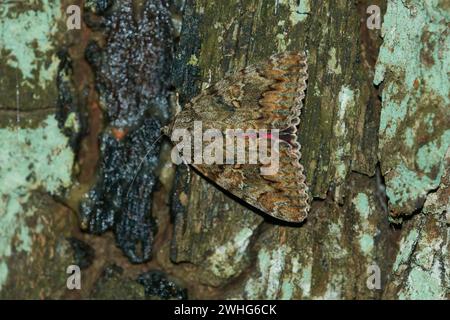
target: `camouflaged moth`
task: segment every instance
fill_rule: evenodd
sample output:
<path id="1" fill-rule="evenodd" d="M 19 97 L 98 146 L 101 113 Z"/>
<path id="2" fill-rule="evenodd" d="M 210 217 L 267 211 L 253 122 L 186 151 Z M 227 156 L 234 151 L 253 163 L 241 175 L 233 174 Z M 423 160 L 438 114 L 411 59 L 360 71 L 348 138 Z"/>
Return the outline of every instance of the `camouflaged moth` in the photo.
<path id="1" fill-rule="evenodd" d="M 194 128 L 194 122 L 201 122 L 204 129 L 218 129 L 224 132 L 229 129 L 279 129 L 279 169 L 275 175 L 261 175 L 261 164 L 191 164 L 195 169 L 208 179 L 254 207 L 278 219 L 291 222 L 302 222 L 308 215 L 310 199 L 303 167 L 300 163 L 301 155 L 296 133 L 306 87 L 307 73 L 307 54 L 290 52 L 272 55 L 267 62 L 247 67 L 227 77 L 206 89 L 184 106 L 183 110 L 175 117 L 171 125 L 165 129 L 164 133 L 171 137 L 175 129 L 183 128 L 191 132 Z"/>

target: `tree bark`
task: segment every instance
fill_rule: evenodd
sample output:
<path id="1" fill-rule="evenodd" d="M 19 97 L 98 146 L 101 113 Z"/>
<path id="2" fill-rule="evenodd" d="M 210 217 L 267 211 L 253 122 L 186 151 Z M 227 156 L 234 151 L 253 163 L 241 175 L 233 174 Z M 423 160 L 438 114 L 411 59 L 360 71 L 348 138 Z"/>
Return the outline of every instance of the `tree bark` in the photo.
<path id="1" fill-rule="evenodd" d="M 299 130 L 299 138 L 302 148 L 302 161 L 307 173 L 307 181 L 315 199 L 308 220 L 300 227 L 286 226 L 276 221 L 259 217 L 195 175 L 188 188 L 180 178 L 175 199 L 188 195 L 187 206 L 176 205 L 175 233 L 172 242 L 172 261 L 192 263 L 198 270 L 197 282 L 224 289 L 217 290 L 217 297 L 274 299 L 331 298 L 446 298 L 448 294 L 448 264 L 445 214 L 448 198 L 433 194 L 433 214 L 425 215 L 428 207 L 416 207 L 443 177 L 444 156 L 449 144 L 446 132 L 448 125 L 437 119 L 448 119 L 448 81 L 439 82 L 442 95 L 430 97 L 427 88 L 438 84 L 421 79 L 421 95 L 415 93 L 410 83 L 401 80 L 408 68 L 420 77 L 423 59 L 434 60 L 435 79 L 444 79 L 448 70 L 437 57 L 438 52 L 448 52 L 448 34 L 440 35 L 449 20 L 440 7 L 424 6 L 418 2 L 389 1 L 376 3 L 386 12 L 382 44 L 379 31 L 366 28 L 366 9 L 372 2 L 330 1 L 326 3 L 307 1 L 230 1 L 218 3 L 199 1 L 187 1 L 175 73 L 183 102 L 189 101 L 204 85 L 203 79 L 215 80 L 250 63 L 265 60 L 271 53 L 289 50 L 307 50 L 309 69 L 308 89 Z M 401 137 L 410 132 L 419 139 L 421 123 L 427 122 L 425 114 L 432 120 L 433 131 L 407 146 Z M 418 111 L 408 110 L 406 120 L 398 115 L 407 108 L 398 102 L 400 92 L 409 99 L 408 109 L 418 104 Z M 389 223 L 391 213 L 393 221 L 400 214 L 416 216 L 397 227 Z M 405 26 L 419 21 L 434 22 L 434 27 L 418 27 L 414 31 Z M 381 286 L 377 288 L 366 283 L 373 281 L 374 270 L 380 270 Z M 405 171 L 397 163 L 418 161 L 426 162 Z M 427 257 L 427 266 L 422 262 L 410 262 L 411 257 L 422 254 Z M 426 160 L 416 153 L 420 145 L 428 145 Z M 413 61 L 407 60 L 409 48 L 418 48 Z M 402 130 L 389 137 L 393 125 Z M 396 13 L 402 13 L 403 22 L 395 20 Z M 431 20 L 433 13 L 443 19 Z M 395 33 L 401 24 L 403 33 Z M 423 249 L 412 245 L 421 242 Z M 428 224 L 430 231 L 421 230 Z M 394 84 L 396 91 L 389 90 Z"/>
<path id="2" fill-rule="evenodd" d="M 7 151 L 0 159 L 0 298 L 142 298 L 167 297 L 167 292 L 157 292 L 155 288 L 168 284 L 187 288 L 188 298 L 304 299 L 448 299 L 450 283 L 449 249 L 450 157 L 450 81 L 450 20 L 448 0 L 427 4 L 420 0 L 328 1 L 288 0 L 171 1 L 171 8 L 174 22 L 181 16 L 182 26 L 177 42 L 173 63 L 167 49 L 158 60 L 169 70 L 182 107 L 209 84 L 248 65 L 266 60 L 272 53 L 288 51 L 307 51 L 309 78 L 299 128 L 299 140 L 308 184 L 314 198 L 308 219 L 299 226 L 283 223 L 256 212 L 240 200 L 232 197 L 184 166 L 171 167 L 170 144 L 166 141 L 161 147 L 158 189 L 151 196 L 151 214 L 156 222 L 152 261 L 133 265 L 115 245 L 114 237 L 109 233 L 99 236 L 82 233 L 75 218 L 84 195 L 95 183 L 99 160 L 104 158 L 98 137 L 109 130 L 102 101 L 97 72 L 85 60 L 89 40 L 105 37 L 106 31 L 83 24 L 81 31 L 67 31 L 65 11 L 68 1 L 43 2 L 33 5 L 0 4 L 0 148 Z M 79 292 L 69 292 L 66 287 L 66 266 L 84 262 L 83 285 Z M 151 81 L 149 89 L 157 88 L 163 102 L 144 115 L 164 123 L 170 110 L 165 102 L 168 86 Z M 382 12 L 383 30 L 371 30 L 366 27 L 367 7 L 378 4 Z M 155 271 L 156 277 L 158 284 L 137 284 L 138 274 Z M 160 6 L 161 0 L 136 1 L 136 22 L 144 2 Z M 145 39 L 146 43 L 164 46 L 166 36 Z M 40 29 L 33 32 L 29 19 L 30 13 L 40 21 Z M 96 1 L 77 1 L 84 11 Z M 127 63 L 129 58 L 116 55 L 114 64 Z M 16 39 L 5 31 L 24 30 Z M 125 144 L 124 155 L 134 147 Z M 117 1 L 114 10 L 120 9 L 123 4 Z M 62 100 L 64 109 L 56 109 Z M 184 296 L 180 288 L 176 297 Z"/>

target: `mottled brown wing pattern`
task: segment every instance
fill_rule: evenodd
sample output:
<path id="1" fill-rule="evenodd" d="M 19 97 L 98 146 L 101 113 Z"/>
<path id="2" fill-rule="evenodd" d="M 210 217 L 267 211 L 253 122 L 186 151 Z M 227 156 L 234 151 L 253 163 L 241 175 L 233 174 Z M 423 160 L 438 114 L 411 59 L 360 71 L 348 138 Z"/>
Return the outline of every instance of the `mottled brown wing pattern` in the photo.
<path id="1" fill-rule="evenodd" d="M 280 158 L 279 170 L 276 175 L 260 175 L 260 165 L 245 164 L 239 165 L 194 165 L 195 168 L 206 177 L 224 189 L 258 209 L 278 219 L 291 222 L 301 222 L 306 218 L 309 210 L 309 197 L 302 165 L 299 163 L 297 154 L 293 154 L 293 149 L 291 145 L 281 140 L 279 148 Z"/>
<path id="2" fill-rule="evenodd" d="M 202 121 L 203 130 L 212 128 L 224 131 L 228 129 L 279 129 L 283 135 L 279 145 L 280 162 L 278 174 L 267 176 L 260 175 L 261 164 L 223 165 L 194 165 L 202 174 L 226 190 L 250 204 L 276 218 L 293 222 L 300 222 L 305 219 L 309 210 L 309 197 L 303 167 L 300 163 L 300 146 L 297 141 L 297 130 L 307 78 L 307 62 L 305 53 L 280 53 L 272 56 L 267 62 L 248 67 L 225 78 L 207 89 L 191 101 L 176 118 L 172 128 L 185 128 L 192 130 L 194 121 Z"/>
<path id="3" fill-rule="evenodd" d="M 305 53 L 282 53 L 271 56 L 267 62 L 245 68 L 227 77 L 206 89 L 188 103 L 175 119 L 174 127 L 192 127 L 194 120 L 202 120 L 204 128 L 214 128 L 222 130 L 233 128 L 248 129 L 270 129 L 274 128 L 282 130 L 291 127 L 296 128 L 299 122 L 299 118 L 306 87 L 307 73 L 307 65 Z"/>

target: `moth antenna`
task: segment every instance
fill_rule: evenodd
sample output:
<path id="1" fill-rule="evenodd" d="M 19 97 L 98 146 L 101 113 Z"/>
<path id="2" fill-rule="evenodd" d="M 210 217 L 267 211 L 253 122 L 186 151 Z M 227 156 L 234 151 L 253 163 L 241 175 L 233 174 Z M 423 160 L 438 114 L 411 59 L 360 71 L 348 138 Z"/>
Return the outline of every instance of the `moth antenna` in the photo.
<path id="1" fill-rule="evenodd" d="M 136 170 L 136 173 L 133 178 L 128 188 L 128 190 L 126 196 L 127 198 L 128 196 L 132 186 L 133 185 L 136 178 L 139 173 L 139 170 L 143 163 L 145 159 L 153 149 L 154 145 L 165 135 L 163 134 L 161 134 L 151 145 L 146 153 L 142 158 Z"/>

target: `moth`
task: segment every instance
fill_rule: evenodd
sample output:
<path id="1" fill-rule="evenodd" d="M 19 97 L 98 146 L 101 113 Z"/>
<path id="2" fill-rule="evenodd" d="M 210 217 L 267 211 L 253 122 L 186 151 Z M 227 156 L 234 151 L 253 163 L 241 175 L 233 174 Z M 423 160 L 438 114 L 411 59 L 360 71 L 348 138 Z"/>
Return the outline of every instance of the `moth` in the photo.
<path id="1" fill-rule="evenodd" d="M 175 143 L 172 133 L 177 129 L 186 129 L 193 132 L 195 122 L 201 122 L 203 130 L 216 129 L 224 132 L 229 129 L 275 129 L 279 131 L 278 144 L 279 166 L 275 174 L 261 175 L 262 164 L 190 164 L 204 177 L 256 208 L 278 219 L 290 222 L 301 222 L 306 218 L 310 207 L 310 198 L 303 167 L 300 163 L 301 156 L 300 145 L 297 140 L 297 132 L 308 75 L 306 54 L 302 52 L 286 52 L 273 55 L 265 62 L 250 66 L 228 76 L 207 88 L 185 105 L 183 109 L 163 131 Z M 257 139 L 271 139 L 266 136 Z"/>

